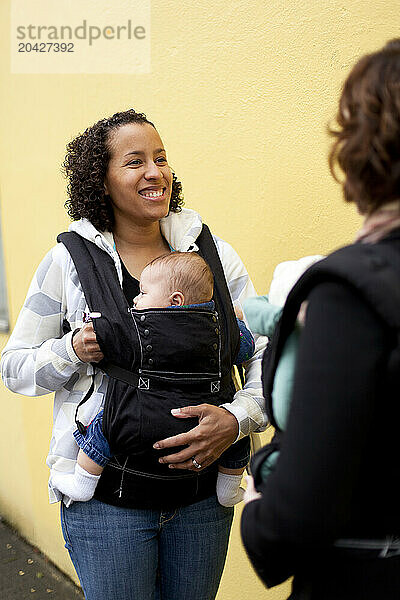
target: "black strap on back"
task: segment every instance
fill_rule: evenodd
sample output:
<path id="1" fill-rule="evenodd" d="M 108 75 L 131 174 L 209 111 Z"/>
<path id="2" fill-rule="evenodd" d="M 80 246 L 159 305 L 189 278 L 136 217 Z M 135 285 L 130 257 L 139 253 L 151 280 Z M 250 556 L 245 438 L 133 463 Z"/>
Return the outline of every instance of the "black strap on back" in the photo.
<path id="1" fill-rule="evenodd" d="M 272 391 L 274 376 L 282 350 L 288 336 L 293 329 L 302 302 L 306 299 L 313 288 L 320 283 L 331 281 L 338 281 L 346 284 L 356 291 L 393 333 L 394 345 L 400 341 L 400 276 L 392 266 L 394 260 L 399 260 L 393 254 L 391 248 L 382 244 L 369 245 L 357 243 L 340 249 L 321 261 L 313 265 L 302 275 L 289 294 L 281 316 L 268 349 L 263 358 L 263 384 L 268 416 L 272 425 L 279 431 L 279 427 L 274 418 L 272 403 Z"/>

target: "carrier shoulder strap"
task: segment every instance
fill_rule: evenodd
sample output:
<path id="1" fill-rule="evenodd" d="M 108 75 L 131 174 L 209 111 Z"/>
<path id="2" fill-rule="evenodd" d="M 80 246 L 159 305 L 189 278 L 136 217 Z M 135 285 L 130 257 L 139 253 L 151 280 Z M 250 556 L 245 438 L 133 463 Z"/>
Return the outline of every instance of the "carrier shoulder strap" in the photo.
<path id="1" fill-rule="evenodd" d="M 129 313 L 129 307 L 119 281 L 114 262 L 111 256 L 99 248 L 92 242 L 85 239 L 75 232 L 68 232 L 58 235 L 57 240 L 65 245 L 74 263 L 85 298 L 90 311 L 102 313 L 102 318 L 92 321 L 99 344 L 105 356 L 103 360 L 95 365 L 110 376 L 123 380 L 132 385 L 136 386 L 138 382 L 138 375 L 130 370 L 135 361 L 135 354 L 138 350 L 135 337 L 132 333 L 132 319 Z M 87 393 L 85 400 L 91 395 Z"/>
<path id="2" fill-rule="evenodd" d="M 223 332 L 224 338 L 224 342 L 223 346 L 226 354 L 225 359 L 228 363 L 227 370 L 230 370 L 233 364 L 235 356 L 237 355 L 240 343 L 240 336 L 235 315 L 232 301 L 222 264 L 212 235 L 207 225 L 203 223 L 202 230 L 196 241 L 196 243 L 199 248 L 199 253 L 206 261 L 209 265 L 214 275 L 214 300 L 216 304 L 217 310 L 224 323 Z"/>
<path id="3" fill-rule="evenodd" d="M 138 385 L 138 375 L 129 369 L 135 360 L 135 339 L 130 336 L 132 321 L 128 311 L 129 307 L 119 282 L 117 273 L 113 259 L 104 251 L 99 248 L 92 242 L 83 238 L 75 232 L 64 232 L 57 237 L 57 241 L 64 244 L 68 251 L 74 264 L 90 312 L 98 312 L 102 313 L 102 318 L 93 322 L 96 335 L 105 357 L 102 361 L 94 365 L 112 377 L 119 378 L 134 386 Z M 94 375 L 90 387 L 75 409 L 75 422 L 80 432 L 84 434 L 86 427 L 77 419 L 80 406 L 86 402 L 94 391 Z"/>
<path id="4" fill-rule="evenodd" d="M 105 361 L 98 365 L 104 370 L 106 362 L 115 362 L 122 367 L 129 369 L 133 363 L 135 356 L 135 345 L 132 338 L 131 331 L 132 320 L 128 304 L 120 284 L 113 259 L 106 251 L 100 249 L 92 242 L 83 238 L 75 232 L 67 232 L 59 235 L 56 240 L 65 245 L 73 261 L 88 306 L 90 311 L 102 313 L 102 318 L 94 321 L 93 325 L 101 348 L 105 356 Z"/>
<path id="5" fill-rule="evenodd" d="M 283 346 L 288 336 L 293 329 L 301 304 L 307 298 L 314 287 L 321 283 L 331 281 L 340 281 L 345 283 L 357 292 L 379 317 L 387 327 L 394 331 L 395 337 L 400 338 L 400 274 L 392 267 L 394 258 L 391 249 L 382 244 L 368 245 L 358 243 L 340 249 L 321 261 L 313 265 L 302 275 L 289 294 L 280 319 L 271 342 L 263 360 L 263 374 L 264 394 L 266 398 L 267 410 L 272 424 L 275 428 L 279 429 L 273 416 L 272 403 L 272 389 L 274 376 Z"/>
<path id="6" fill-rule="evenodd" d="M 92 242 L 84 238 L 75 232 L 65 232 L 57 235 L 57 241 L 64 244 L 68 251 L 74 264 L 87 303 L 90 311 L 100 312 L 100 307 L 99 302 L 103 301 L 99 296 L 102 281 L 99 281 L 97 265 L 101 265 L 101 270 L 107 269 L 107 262 L 110 269 L 115 271 L 115 266 L 113 260 L 105 251 L 100 249 Z"/>
<path id="7" fill-rule="evenodd" d="M 314 265 L 308 270 L 294 287 L 287 300 L 296 304 L 301 303 L 316 284 L 326 281 L 341 280 L 357 291 L 370 306 L 389 327 L 397 330 L 400 329 L 400 276 L 393 266 L 393 254 L 390 248 L 382 244 L 369 245 L 357 243 L 353 245 L 342 248 Z"/>
<path id="8" fill-rule="evenodd" d="M 358 243 L 339 250 L 315 265 L 315 276 L 337 278 L 341 279 L 358 291 L 370 306 L 389 327 L 396 330 L 400 329 L 400 271 L 396 271 L 392 262 L 396 260 L 390 247 L 384 244 L 364 244 Z"/>

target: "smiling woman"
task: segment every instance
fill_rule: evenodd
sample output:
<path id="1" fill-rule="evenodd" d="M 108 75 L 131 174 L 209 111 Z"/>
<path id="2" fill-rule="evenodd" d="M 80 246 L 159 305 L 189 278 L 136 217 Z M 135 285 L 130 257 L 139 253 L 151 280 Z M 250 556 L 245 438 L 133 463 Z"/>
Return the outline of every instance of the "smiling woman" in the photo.
<path id="1" fill-rule="evenodd" d="M 88 600 L 147 599 L 161 597 L 212 600 L 216 595 L 225 560 L 233 512 L 232 505 L 220 506 L 215 493 L 218 474 L 217 458 L 237 440 L 266 425 L 260 378 L 260 364 L 265 342 L 259 338 L 255 355 L 246 362 L 246 389 L 235 392 L 231 374 L 239 343 L 239 331 L 232 303 L 240 308 L 243 299 L 256 293 L 240 258 L 227 243 L 211 235 L 195 211 L 183 208 L 182 187 L 169 166 L 163 142 L 153 124 L 142 114 L 129 110 L 99 121 L 68 144 L 64 168 L 69 183 L 67 209 L 74 222 L 40 264 L 19 319 L 2 356 L 2 374 L 5 384 L 15 392 L 38 396 L 55 390 L 54 429 L 47 463 L 51 469 L 49 485 L 51 502 L 62 501 L 61 518 L 66 545 Z M 173 404 L 174 413 L 164 406 L 173 399 L 170 364 L 165 378 L 150 378 L 142 374 L 151 364 L 159 375 L 159 358 L 163 351 L 180 358 L 177 330 L 170 334 L 164 322 L 157 329 L 146 311 L 135 320 L 130 309 L 139 291 L 139 277 L 147 264 L 162 255 L 171 256 L 171 251 L 203 253 L 213 270 L 217 315 L 206 316 L 207 326 L 194 330 L 192 321 L 185 321 L 180 330 L 188 347 L 175 370 L 188 372 L 187 380 L 196 388 L 196 402 Z M 87 426 L 95 420 L 111 450 L 111 458 L 101 470 L 106 447 L 96 449 L 96 470 L 76 463 L 79 448 L 85 449 Z M 200 340 L 205 348 L 203 378 L 193 380 L 197 368 L 194 359 Z M 85 493 L 78 497 L 66 484 L 76 474 Z M 133 423 L 134 448 L 127 446 L 124 425 Z M 152 394 L 150 415 L 143 409 L 142 389 Z M 143 440 L 143 431 L 154 431 L 156 419 L 162 424 L 155 439 Z M 124 406 L 138 406 L 138 419 L 127 418 Z M 248 460 L 245 455 L 241 464 L 236 456 L 227 470 L 243 468 Z M 82 314 L 91 312 L 94 322 L 84 322 Z M 67 241 L 73 240 L 79 250 L 75 255 Z M 208 332 L 220 340 L 208 343 Z M 107 418 L 99 422 L 102 407 Z M 126 372 L 131 390 L 126 391 Z M 148 388 L 140 387 L 146 377 Z M 153 398 L 163 399 L 156 406 Z M 110 374 L 110 364 L 117 370 Z"/>

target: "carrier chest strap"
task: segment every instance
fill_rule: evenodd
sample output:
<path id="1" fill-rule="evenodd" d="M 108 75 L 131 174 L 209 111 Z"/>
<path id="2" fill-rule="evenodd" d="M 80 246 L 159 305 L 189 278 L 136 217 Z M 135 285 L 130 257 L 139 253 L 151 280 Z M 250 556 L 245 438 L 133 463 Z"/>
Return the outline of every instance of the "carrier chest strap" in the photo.
<path id="1" fill-rule="evenodd" d="M 225 385 L 229 384 L 231 377 L 230 372 L 221 378 L 216 375 L 207 377 L 203 375 L 186 377 L 170 377 L 140 370 L 138 373 L 127 370 L 111 363 L 101 364 L 101 369 L 108 375 L 113 378 L 123 382 L 135 388 L 143 390 L 154 390 L 161 391 L 166 390 L 170 387 L 174 389 L 179 388 L 184 388 L 195 387 L 197 391 L 203 391 L 209 394 L 218 393 Z"/>

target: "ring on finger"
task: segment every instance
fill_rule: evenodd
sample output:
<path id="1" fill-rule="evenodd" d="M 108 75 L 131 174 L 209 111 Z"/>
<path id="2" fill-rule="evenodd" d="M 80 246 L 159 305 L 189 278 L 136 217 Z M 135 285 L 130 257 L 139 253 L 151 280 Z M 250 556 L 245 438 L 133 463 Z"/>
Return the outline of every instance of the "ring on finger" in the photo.
<path id="1" fill-rule="evenodd" d="M 203 466 L 199 463 L 197 461 L 194 456 L 191 459 L 193 464 L 196 469 L 201 469 L 202 467 Z"/>

